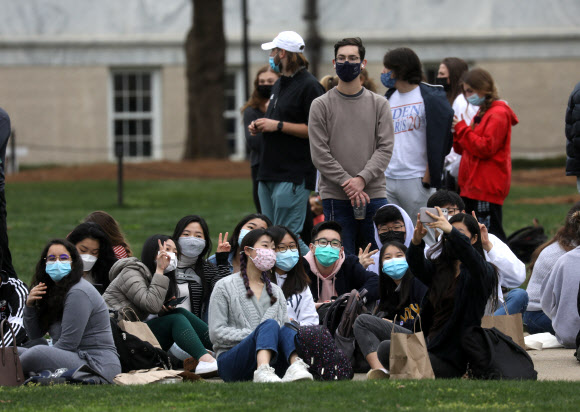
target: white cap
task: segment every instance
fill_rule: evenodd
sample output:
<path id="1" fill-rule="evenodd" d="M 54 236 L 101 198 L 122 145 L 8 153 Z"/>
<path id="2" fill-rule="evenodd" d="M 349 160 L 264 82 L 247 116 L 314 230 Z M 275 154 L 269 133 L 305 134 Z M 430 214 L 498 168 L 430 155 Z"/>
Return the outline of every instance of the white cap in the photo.
<path id="1" fill-rule="evenodd" d="M 264 50 L 270 50 L 275 48 L 279 48 L 291 52 L 302 53 L 304 49 L 305 45 L 303 40 L 301 36 L 297 33 L 293 31 L 284 31 L 280 32 L 272 42 L 265 43 L 260 46 Z"/>

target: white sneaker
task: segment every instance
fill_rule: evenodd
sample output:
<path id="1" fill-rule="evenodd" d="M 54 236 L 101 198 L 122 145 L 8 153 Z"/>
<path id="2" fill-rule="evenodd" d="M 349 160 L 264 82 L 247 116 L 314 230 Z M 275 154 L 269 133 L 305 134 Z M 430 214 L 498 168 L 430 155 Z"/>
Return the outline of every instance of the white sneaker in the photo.
<path id="1" fill-rule="evenodd" d="M 383 368 L 379 368 L 381 369 L 372 369 L 368 372 L 367 373 L 367 378 L 368 380 L 372 380 L 389 379 L 390 375 L 389 371 Z"/>
<path id="2" fill-rule="evenodd" d="M 200 361 L 196 367 L 195 372 L 195 374 L 202 376 L 204 376 L 212 374 L 217 374 L 218 368 L 218 366 L 217 361 L 209 362 Z"/>
<path id="3" fill-rule="evenodd" d="M 275 373 L 275 369 L 267 364 L 263 364 L 258 367 L 254 374 L 253 382 L 260 383 L 264 383 L 283 382 Z"/>
<path id="4" fill-rule="evenodd" d="M 297 360 L 291 365 L 290 365 L 281 381 L 284 382 L 288 382 L 304 380 L 313 380 L 312 374 L 308 372 L 308 366 L 301 358 L 297 358 Z"/>

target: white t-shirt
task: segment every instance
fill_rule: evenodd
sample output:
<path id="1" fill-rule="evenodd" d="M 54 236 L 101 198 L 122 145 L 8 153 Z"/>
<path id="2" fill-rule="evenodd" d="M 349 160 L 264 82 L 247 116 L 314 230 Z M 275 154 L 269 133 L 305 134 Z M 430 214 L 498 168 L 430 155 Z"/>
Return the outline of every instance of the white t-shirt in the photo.
<path id="1" fill-rule="evenodd" d="M 428 165 L 426 142 L 426 118 L 424 101 L 418 86 L 410 92 L 402 93 L 395 91 L 389 100 L 393 119 L 395 140 L 392 156 L 385 174 L 387 178 L 396 179 L 402 179 L 423 178 Z"/>

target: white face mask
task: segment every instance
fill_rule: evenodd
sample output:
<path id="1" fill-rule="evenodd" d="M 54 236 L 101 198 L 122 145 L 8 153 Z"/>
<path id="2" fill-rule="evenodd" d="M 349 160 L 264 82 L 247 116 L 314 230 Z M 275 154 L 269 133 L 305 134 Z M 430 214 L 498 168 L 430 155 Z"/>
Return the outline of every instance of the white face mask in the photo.
<path id="1" fill-rule="evenodd" d="M 181 247 L 182 255 L 189 257 L 198 257 L 202 252 L 206 245 L 206 241 L 203 239 L 191 236 L 189 237 L 180 237 L 178 240 L 179 244 Z"/>
<path id="2" fill-rule="evenodd" d="M 164 273 L 167 273 L 172 271 L 176 269 L 177 267 L 177 258 L 176 253 L 170 252 L 166 252 L 170 259 L 169 265 L 164 269 Z"/>
<path id="3" fill-rule="evenodd" d="M 92 255 L 88 254 L 81 254 L 80 256 L 83 262 L 83 269 L 86 273 L 92 269 L 98 258 Z"/>

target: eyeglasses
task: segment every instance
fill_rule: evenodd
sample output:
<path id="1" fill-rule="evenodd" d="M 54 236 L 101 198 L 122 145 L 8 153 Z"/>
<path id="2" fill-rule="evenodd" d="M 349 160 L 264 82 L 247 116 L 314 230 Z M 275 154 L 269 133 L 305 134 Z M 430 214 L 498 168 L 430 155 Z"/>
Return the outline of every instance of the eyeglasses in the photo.
<path id="1" fill-rule="evenodd" d="M 334 248 L 336 249 L 340 249 L 342 247 L 342 243 L 339 241 L 335 239 L 335 240 L 330 241 L 325 238 L 319 238 L 314 240 L 315 245 L 317 242 L 319 246 L 325 247 L 329 245 Z"/>
<path id="2" fill-rule="evenodd" d="M 380 231 L 383 233 L 393 231 L 401 231 L 404 227 L 404 225 L 399 224 L 388 227 L 381 227 Z"/>
<path id="3" fill-rule="evenodd" d="M 295 244 L 291 244 L 288 246 L 284 245 L 280 245 L 276 247 L 276 251 L 279 252 L 285 252 L 288 250 L 295 252 L 298 250 L 296 245 Z"/>
<path id="4" fill-rule="evenodd" d="M 69 255 L 65 254 L 61 254 L 60 256 L 50 255 L 45 258 L 46 261 L 52 263 L 56 262 L 57 260 L 60 261 L 70 261 L 71 259 L 71 257 Z"/>

